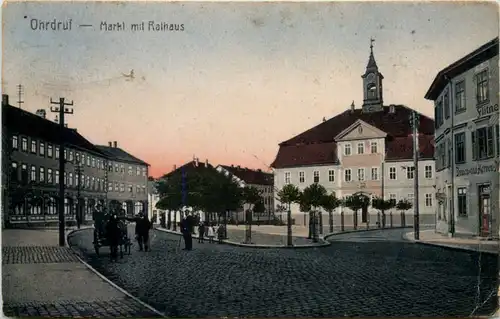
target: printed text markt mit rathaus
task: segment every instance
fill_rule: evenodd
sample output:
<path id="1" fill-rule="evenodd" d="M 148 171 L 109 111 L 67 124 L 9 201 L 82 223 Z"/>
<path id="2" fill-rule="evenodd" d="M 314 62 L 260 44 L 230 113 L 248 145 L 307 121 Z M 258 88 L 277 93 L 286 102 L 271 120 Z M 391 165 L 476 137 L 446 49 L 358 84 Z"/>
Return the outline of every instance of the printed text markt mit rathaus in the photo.
<path id="1" fill-rule="evenodd" d="M 128 25 L 124 22 L 120 22 L 110 23 L 106 21 L 102 21 L 100 24 L 100 31 L 126 31 L 128 30 L 136 32 L 137 31 L 184 31 L 184 24 L 174 24 L 163 22 L 159 22 L 151 20 L 146 22 L 144 21 L 137 23 L 131 23 Z M 129 27 L 127 30 L 127 25 Z"/>

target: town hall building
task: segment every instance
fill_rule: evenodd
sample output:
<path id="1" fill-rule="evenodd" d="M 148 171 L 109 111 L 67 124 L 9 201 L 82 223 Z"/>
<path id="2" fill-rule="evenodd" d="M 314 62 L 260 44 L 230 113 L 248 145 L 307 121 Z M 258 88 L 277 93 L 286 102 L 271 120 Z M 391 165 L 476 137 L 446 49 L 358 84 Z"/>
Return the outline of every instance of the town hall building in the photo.
<path id="1" fill-rule="evenodd" d="M 403 105 L 384 105 L 383 92 L 383 82 L 384 78 L 377 65 L 371 44 L 369 58 L 365 72 L 362 76 L 363 94 L 363 106 L 357 109 L 353 103 L 347 110 L 296 136 L 279 144 L 279 150 L 272 165 L 275 171 L 274 180 L 275 189 L 280 190 L 287 184 L 294 184 L 302 190 L 313 183 L 318 183 L 324 186 L 330 194 L 334 192 L 337 198 L 342 198 L 359 192 L 372 197 L 381 197 L 398 201 L 404 198 L 412 202 L 415 196 L 414 191 L 415 168 L 413 162 L 413 139 L 410 121 L 413 110 Z M 434 137 L 434 120 L 420 113 L 419 133 L 420 157 L 419 166 L 420 224 L 434 224 L 435 199 L 434 180 L 434 150 L 432 142 Z M 292 205 L 292 217 L 296 224 L 307 224 L 306 212 L 301 212 L 298 205 Z M 378 213 L 370 207 L 368 213 L 357 220 L 375 225 Z M 339 207 L 335 212 L 339 215 L 342 209 L 346 215 L 346 220 L 352 220 L 352 212 L 347 208 Z M 407 212 L 406 225 L 412 225 L 413 208 Z"/>

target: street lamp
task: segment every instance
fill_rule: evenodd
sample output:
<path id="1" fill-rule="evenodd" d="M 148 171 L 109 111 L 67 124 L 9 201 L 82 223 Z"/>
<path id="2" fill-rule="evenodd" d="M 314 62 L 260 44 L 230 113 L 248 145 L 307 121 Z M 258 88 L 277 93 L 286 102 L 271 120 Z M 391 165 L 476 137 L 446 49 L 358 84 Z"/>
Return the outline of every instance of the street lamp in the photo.
<path id="1" fill-rule="evenodd" d="M 420 117 L 418 113 L 414 111 L 410 115 L 410 125 L 412 129 L 413 137 L 413 151 L 414 173 L 414 220 L 414 236 L 415 240 L 419 240 L 419 171 L 418 167 L 419 157 L 419 149 L 418 130 L 420 119 Z"/>
<path id="2" fill-rule="evenodd" d="M 77 226 L 79 230 L 81 225 L 83 218 L 82 214 L 81 187 L 81 176 L 83 172 L 84 171 L 83 166 L 80 162 L 81 161 L 77 161 L 75 168 L 75 172 L 77 176 L 77 209 L 76 216 Z"/>

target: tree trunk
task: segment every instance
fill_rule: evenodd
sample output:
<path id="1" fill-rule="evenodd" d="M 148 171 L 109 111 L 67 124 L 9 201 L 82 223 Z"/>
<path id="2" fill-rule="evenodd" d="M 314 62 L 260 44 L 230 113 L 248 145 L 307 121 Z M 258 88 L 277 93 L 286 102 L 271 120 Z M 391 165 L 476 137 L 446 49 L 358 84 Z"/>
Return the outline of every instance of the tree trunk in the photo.
<path id="1" fill-rule="evenodd" d="M 358 217 L 357 213 L 359 212 L 356 210 L 354 210 L 353 217 L 353 222 L 354 230 L 357 230 Z"/>
<path id="2" fill-rule="evenodd" d="M 289 208 L 287 212 L 287 246 L 293 246 L 292 233 L 292 221 L 291 212 L 291 208 L 289 205 Z"/>
<path id="3" fill-rule="evenodd" d="M 225 211 L 224 216 L 224 236 L 223 234 L 224 239 L 228 239 L 227 232 L 228 215 L 228 211 Z"/>
<path id="4" fill-rule="evenodd" d="M 173 227 L 173 231 L 177 231 L 177 211 L 172 212 L 174 213 L 174 218 Z"/>
<path id="5" fill-rule="evenodd" d="M 312 239 L 313 231 L 312 226 L 313 228 L 313 213 L 311 209 L 309 212 L 309 218 L 308 233 L 308 237 L 306 238 L 311 239 Z"/>
<path id="6" fill-rule="evenodd" d="M 334 232 L 333 227 L 333 213 L 331 210 L 329 213 L 329 232 L 332 233 Z"/>
<path id="7" fill-rule="evenodd" d="M 323 215 L 321 211 L 318 212 L 319 216 L 318 215 L 319 219 L 319 234 L 322 235 L 323 235 Z"/>

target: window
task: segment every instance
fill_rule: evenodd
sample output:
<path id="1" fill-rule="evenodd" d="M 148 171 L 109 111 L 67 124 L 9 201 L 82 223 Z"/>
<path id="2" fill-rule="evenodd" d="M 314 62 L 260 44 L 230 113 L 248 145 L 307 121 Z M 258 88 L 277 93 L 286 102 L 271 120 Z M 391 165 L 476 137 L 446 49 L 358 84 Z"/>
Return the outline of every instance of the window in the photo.
<path id="1" fill-rule="evenodd" d="M 55 158 L 58 159 L 59 159 L 59 147 L 56 147 L 55 150 Z"/>
<path id="2" fill-rule="evenodd" d="M 347 156 L 351 155 L 351 144 L 349 143 L 347 144 L 345 144 L 344 147 L 344 155 Z"/>
<path id="3" fill-rule="evenodd" d="M 486 69 L 475 75 L 476 89 L 476 99 L 478 104 L 486 102 L 489 100 L 489 90 L 488 92 L 489 84 L 488 73 L 488 69 Z"/>
<path id="4" fill-rule="evenodd" d="M 139 176 L 140 176 L 140 167 L 137 166 L 136 169 L 136 175 Z"/>
<path id="5" fill-rule="evenodd" d="M 304 183 L 305 181 L 305 172 L 301 171 L 300 173 L 299 171 L 299 183 Z"/>
<path id="6" fill-rule="evenodd" d="M 31 153 L 36 154 L 37 152 L 37 142 L 34 140 L 32 140 L 31 143 Z"/>
<path id="7" fill-rule="evenodd" d="M 11 181 L 18 181 L 18 164 L 16 162 L 12 162 L 11 165 Z"/>
<path id="8" fill-rule="evenodd" d="M 344 174 L 344 178 L 345 182 L 351 182 L 352 178 L 352 174 L 351 169 L 345 169 Z"/>
<path id="9" fill-rule="evenodd" d="M 133 186 L 132 185 L 128 185 L 128 190 L 131 194 L 133 191 Z"/>
<path id="10" fill-rule="evenodd" d="M 147 176 L 147 169 L 148 168 L 144 167 L 142 169 L 142 174 L 143 176 Z"/>
<path id="11" fill-rule="evenodd" d="M 117 182 L 115 182 L 114 189 L 115 191 L 119 191 L 119 183 Z"/>
<path id="12" fill-rule="evenodd" d="M 115 163 L 114 168 L 115 166 L 115 172 L 119 172 L 119 167 L 118 163 Z"/>
<path id="13" fill-rule="evenodd" d="M 367 98 L 369 99 L 373 99 L 377 97 L 376 86 L 374 83 L 369 83 L 367 87 Z"/>
<path id="14" fill-rule="evenodd" d="M 451 167 L 453 158 L 452 147 L 452 142 L 450 138 L 446 140 L 447 146 L 447 167 Z"/>
<path id="15" fill-rule="evenodd" d="M 90 188 L 90 177 L 88 176 L 86 176 L 86 188 Z"/>
<path id="16" fill-rule="evenodd" d="M 92 157 L 91 160 L 91 167 L 95 168 L 95 157 Z"/>
<path id="17" fill-rule="evenodd" d="M 389 198 L 392 202 L 393 201 L 394 204 L 397 203 L 397 195 L 393 193 L 391 193 L 390 195 L 389 193 Z"/>
<path id="18" fill-rule="evenodd" d="M 129 176 L 133 175 L 133 171 L 132 166 L 128 166 L 128 174 Z"/>
<path id="19" fill-rule="evenodd" d="M 74 156 L 73 151 L 69 151 L 69 161 L 73 162 L 72 161 L 74 160 Z"/>
<path id="20" fill-rule="evenodd" d="M 91 189 L 94 190 L 96 189 L 96 181 L 94 177 L 91 177 Z"/>
<path id="21" fill-rule="evenodd" d="M 496 131 L 495 129 L 496 135 L 496 148 L 497 152 L 496 153 L 499 158 L 500 156 L 500 124 L 497 124 L 496 127 Z"/>
<path id="22" fill-rule="evenodd" d="M 409 193 L 407 197 L 408 203 L 409 201 L 412 205 L 413 207 L 414 202 L 413 204 L 414 200 L 414 195 L 413 193 Z"/>
<path id="23" fill-rule="evenodd" d="M 465 161 L 466 152 L 465 143 L 465 132 L 463 132 L 455 134 L 455 163 L 464 163 Z"/>
<path id="24" fill-rule="evenodd" d="M 461 81 L 455 84 L 455 112 L 459 113 L 465 111 L 466 107 L 465 102 L 465 81 Z"/>
<path id="25" fill-rule="evenodd" d="M 291 182 L 291 173 L 289 172 L 285 172 L 284 176 L 284 180 L 285 184 L 290 184 Z"/>
<path id="26" fill-rule="evenodd" d="M 53 156 L 53 148 L 51 144 L 48 144 L 47 147 L 47 157 L 52 158 Z"/>
<path id="27" fill-rule="evenodd" d="M 64 150 L 64 159 L 67 160 L 68 156 L 67 157 L 68 153 L 66 149 L 64 149 Z"/>
<path id="28" fill-rule="evenodd" d="M 443 100 L 444 107 L 444 111 L 445 119 L 448 119 L 450 116 L 450 110 L 449 99 L 449 95 L 447 91 L 444 95 Z"/>
<path id="29" fill-rule="evenodd" d="M 55 184 L 59 184 L 60 180 L 58 179 L 60 179 L 59 172 L 58 170 L 55 170 Z"/>
<path id="30" fill-rule="evenodd" d="M 432 196 L 434 195 L 430 194 L 425 194 L 425 203 L 426 207 L 432 207 L 433 203 L 432 202 Z"/>
<path id="31" fill-rule="evenodd" d="M 33 181 L 31 182 L 36 181 L 36 168 L 33 164 L 31 167 L 31 171 L 30 180 Z"/>
<path id="32" fill-rule="evenodd" d="M 328 173 L 329 178 L 329 182 L 334 182 L 335 180 L 335 170 L 329 170 Z"/>
<path id="33" fill-rule="evenodd" d="M 358 180 L 359 181 L 364 181 L 365 179 L 365 169 L 363 168 L 358 168 L 357 172 Z"/>
<path id="34" fill-rule="evenodd" d="M 458 216 L 462 217 L 466 217 L 467 215 L 467 189 L 464 187 L 462 187 L 457 189 L 457 193 L 458 211 Z"/>
<path id="35" fill-rule="evenodd" d="M 396 167 L 390 167 L 389 170 L 389 179 L 392 180 L 396 180 L 397 175 L 396 174 Z"/>
<path id="36" fill-rule="evenodd" d="M 22 151 L 27 152 L 28 147 L 28 143 L 27 138 L 23 137 L 22 140 Z"/>
<path id="37" fill-rule="evenodd" d="M 112 163 L 108 163 L 108 171 L 111 172 L 113 171 L 113 167 Z"/>
<path id="38" fill-rule="evenodd" d="M 140 186 L 136 185 L 136 193 L 140 193 L 141 191 L 141 190 Z"/>
<path id="39" fill-rule="evenodd" d="M 75 187 L 78 187 L 80 184 L 81 186 L 79 178 L 81 178 L 81 173 L 79 176 L 78 173 L 75 173 L 75 179 L 74 181 Z"/>
<path id="40" fill-rule="evenodd" d="M 374 154 L 378 152 L 378 146 L 377 142 L 371 142 L 370 146 L 371 150 L 371 153 Z"/>
<path id="41" fill-rule="evenodd" d="M 435 109 L 435 128 L 439 128 L 442 124 L 443 120 L 442 99 L 439 99 L 436 104 Z"/>
<path id="42" fill-rule="evenodd" d="M 90 155 L 87 155 L 87 166 L 90 167 L 91 165 L 91 159 Z"/>
<path id="43" fill-rule="evenodd" d="M 47 183 L 49 184 L 53 184 L 53 178 L 52 173 L 53 175 L 52 169 L 48 168 L 50 169 L 47 169 Z"/>
<path id="44" fill-rule="evenodd" d="M 120 186 L 120 192 L 124 192 L 125 188 L 123 182 Z"/>
<path id="45" fill-rule="evenodd" d="M 69 174 L 68 185 L 69 186 L 73 186 L 73 173 L 70 172 Z"/>
<path id="46" fill-rule="evenodd" d="M 432 173 L 432 166 L 430 165 L 426 165 L 425 168 L 425 172 L 424 172 L 426 180 L 427 179 L 431 179 L 433 174 Z"/>
<path id="47" fill-rule="evenodd" d="M 86 159 L 85 154 L 82 154 L 81 157 L 81 161 L 82 165 L 85 165 Z"/>
<path id="48" fill-rule="evenodd" d="M 364 154 L 364 143 L 358 143 L 357 146 L 357 154 Z"/>
<path id="49" fill-rule="evenodd" d="M 66 172 L 64 172 L 64 185 L 67 185 L 68 183 L 68 176 Z"/>
<path id="50" fill-rule="evenodd" d="M 313 182 L 315 183 L 319 183 L 320 178 L 320 174 L 319 171 L 314 171 L 313 174 Z"/>
<path id="51" fill-rule="evenodd" d="M 18 136 L 12 136 L 12 148 L 14 149 L 18 149 Z"/>
<path id="52" fill-rule="evenodd" d="M 406 168 L 407 174 L 407 179 L 413 179 L 414 177 L 415 171 L 415 167 L 408 167 Z"/>
<path id="53" fill-rule="evenodd" d="M 45 171 L 43 167 L 40 167 L 39 170 L 39 181 L 41 182 L 45 182 Z"/>
<path id="54" fill-rule="evenodd" d="M 113 184 L 114 183 L 110 182 L 108 184 L 108 191 L 113 191 Z"/>
<path id="55" fill-rule="evenodd" d="M 372 167 L 371 170 L 371 179 L 374 180 L 374 181 L 379 179 L 378 174 L 378 167 Z"/>
<path id="56" fill-rule="evenodd" d="M 480 160 L 492 157 L 494 153 L 493 128 L 493 125 L 488 127 L 484 127 L 480 128 L 475 131 L 471 132 L 472 145 L 473 151 L 473 160 Z"/>
<path id="57" fill-rule="evenodd" d="M 124 168 L 124 164 L 121 164 L 120 167 L 120 172 L 123 173 L 124 173 L 125 169 Z"/>

